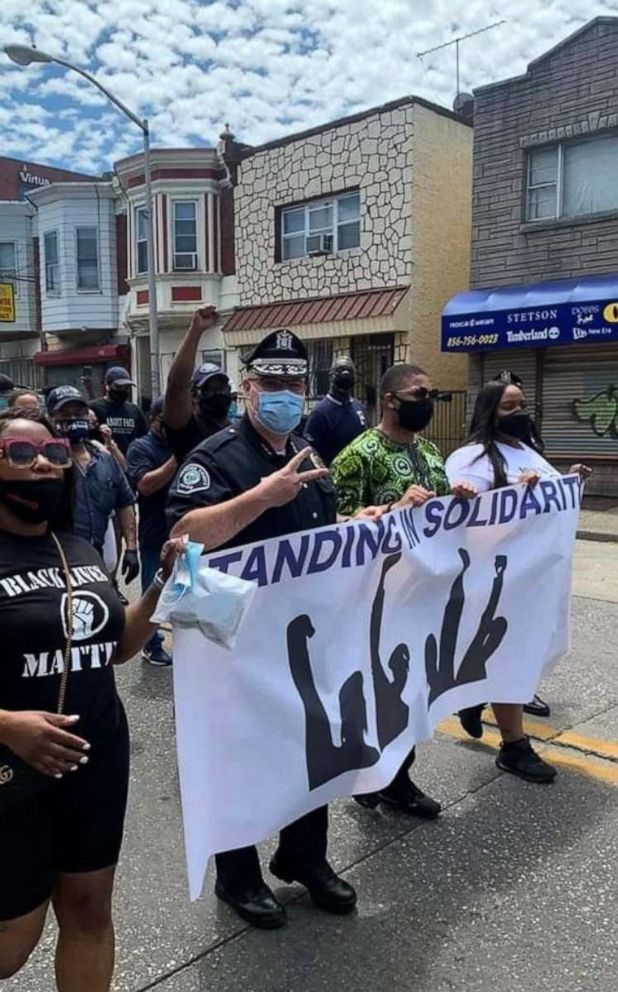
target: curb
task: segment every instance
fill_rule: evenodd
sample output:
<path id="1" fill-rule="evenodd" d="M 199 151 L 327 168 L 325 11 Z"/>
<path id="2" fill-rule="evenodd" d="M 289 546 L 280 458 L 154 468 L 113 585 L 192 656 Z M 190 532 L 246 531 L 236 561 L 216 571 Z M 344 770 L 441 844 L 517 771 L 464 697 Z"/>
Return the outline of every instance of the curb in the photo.
<path id="1" fill-rule="evenodd" d="M 576 535 L 577 539 L 605 543 L 618 543 L 618 534 L 609 533 L 585 530 L 579 530 Z"/>

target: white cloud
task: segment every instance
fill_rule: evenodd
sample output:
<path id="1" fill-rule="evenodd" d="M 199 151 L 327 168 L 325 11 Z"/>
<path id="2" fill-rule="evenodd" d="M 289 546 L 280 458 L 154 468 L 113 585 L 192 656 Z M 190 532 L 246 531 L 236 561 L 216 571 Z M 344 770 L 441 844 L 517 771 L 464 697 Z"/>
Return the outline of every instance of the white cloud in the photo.
<path id="1" fill-rule="evenodd" d="M 597 14 L 618 14 L 618 0 L 522 0 L 516 5 L 499 0 L 327 0 L 31 0 L 25 11 L 23 0 L 2 0 L 1 44 L 35 42 L 50 53 L 87 68 L 136 113 L 149 116 L 156 145 L 213 144 L 226 120 L 242 141 L 257 143 L 410 93 L 450 106 L 455 94 L 455 53 L 452 47 L 418 59 L 416 53 L 506 16 L 510 22 L 461 45 L 461 80 L 464 90 L 525 71 L 526 64 Z M 18 70 L 0 57 L 2 147 L 7 153 L 85 170 L 107 170 L 114 159 L 140 149 L 140 132 L 104 101 L 96 90 L 74 73 L 44 65 Z"/>

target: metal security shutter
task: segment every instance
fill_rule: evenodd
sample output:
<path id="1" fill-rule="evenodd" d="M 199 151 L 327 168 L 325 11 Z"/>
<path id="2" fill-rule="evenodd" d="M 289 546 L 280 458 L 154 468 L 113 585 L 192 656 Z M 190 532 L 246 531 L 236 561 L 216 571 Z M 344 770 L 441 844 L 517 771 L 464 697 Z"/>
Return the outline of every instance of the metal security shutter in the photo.
<path id="1" fill-rule="evenodd" d="M 618 458 L 618 345 L 594 346 L 582 345 L 577 347 L 547 349 L 544 366 L 542 410 L 542 434 L 549 456 L 564 455 L 576 459 L 598 456 Z"/>
<path id="2" fill-rule="evenodd" d="M 508 370 L 522 379 L 529 411 L 534 415 L 537 401 L 536 390 L 537 364 L 537 349 L 513 349 L 483 353 L 482 374 L 483 384 L 490 380 L 503 370 Z"/>

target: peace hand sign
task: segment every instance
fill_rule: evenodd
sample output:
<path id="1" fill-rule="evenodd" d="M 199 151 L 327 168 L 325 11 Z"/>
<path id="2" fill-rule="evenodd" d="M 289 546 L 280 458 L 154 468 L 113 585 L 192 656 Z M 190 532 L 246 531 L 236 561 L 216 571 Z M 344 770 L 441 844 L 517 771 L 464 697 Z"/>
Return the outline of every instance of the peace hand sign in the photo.
<path id="1" fill-rule="evenodd" d="M 292 501 L 298 494 L 302 486 L 309 482 L 326 477 L 329 473 L 327 468 L 319 468 L 298 472 L 299 468 L 312 451 L 311 447 L 307 446 L 293 457 L 288 464 L 281 469 L 262 479 L 256 488 L 256 492 L 268 508 L 282 506 Z"/>

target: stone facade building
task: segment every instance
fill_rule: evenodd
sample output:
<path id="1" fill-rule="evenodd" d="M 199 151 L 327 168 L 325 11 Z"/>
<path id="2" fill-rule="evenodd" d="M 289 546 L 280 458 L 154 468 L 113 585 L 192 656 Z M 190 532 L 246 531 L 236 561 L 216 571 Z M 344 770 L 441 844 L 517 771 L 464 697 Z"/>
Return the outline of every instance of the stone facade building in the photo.
<path id="1" fill-rule="evenodd" d="M 465 387 L 465 359 L 439 354 L 439 314 L 450 293 L 467 286 L 469 259 L 470 190 L 472 134 L 470 126 L 454 113 L 413 96 L 255 148 L 237 145 L 229 136 L 224 154 L 234 174 L 236 269 L 240 305 L 223 328 L 226 344 L 243 351 L 270 329 L 286 325 L 307 341 L 312 367 L 312 391 L 316 396 L 325 391 L 325 373 L 335 355 L 350 353 L 357 364 L 361 389 L 359 396 L 377 416 L 376 388 L 382 372 L 395 361 L 413 361 L 425 367 L 437 386 L 455 389 Z"/>
<path id="2" fill-rule="evenodd" d="M 591 492 L 618 494 L 618 68 L 615 55 L 618 38 L 618 17 L 598 17 L 532 63 L 523 76 L 483 87 L 475 92 L 471 291 L 449 302 L 443 322 L 443 346 L 447 355 L 469 353 L 471 398 L 480 385 L 502 369 L 510 369 L 521 377 L 551 459 L 564 467 L 575 461 L 587 461 L 596 469 L 588 487 Z"/>

